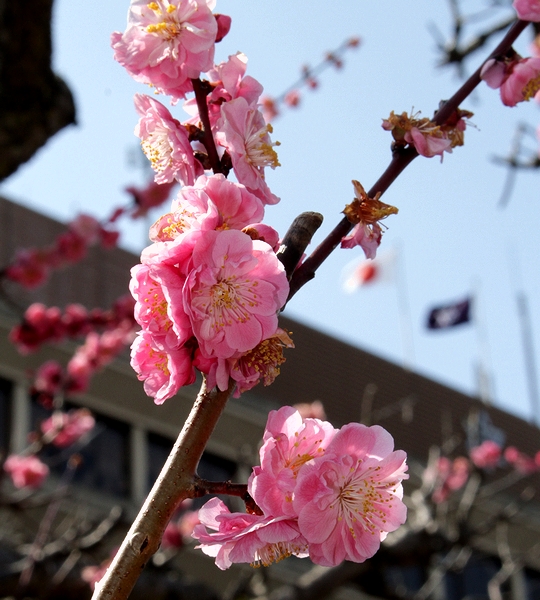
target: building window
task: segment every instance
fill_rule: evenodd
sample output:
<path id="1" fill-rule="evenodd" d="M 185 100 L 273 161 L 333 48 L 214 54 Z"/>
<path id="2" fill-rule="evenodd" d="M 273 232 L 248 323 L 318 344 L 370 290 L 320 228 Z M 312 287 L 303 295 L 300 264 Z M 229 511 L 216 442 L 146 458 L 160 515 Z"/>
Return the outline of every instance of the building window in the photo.
<path id="1" fill-rule="evenodd" d="M 95 490 L 124 498 L 130 497 L 129 425 L 120 421 L 99 414 L 93 413 L 96 423 L 95 427 L 84 439 L 70 447 L 62 449 L 57 448 L 52 445 L 45 447 L 40 455 L 50 468 L 52 472 L 60 476 L 64 475 L 70 457 L 75 453 L 80 457 L 80 461 L 73 475 L 73 482 Z M 41 422 L 50 416 L 51 412 L 36 402 L 32 403 L 32 421 L 34 429 L 39 429 Z M 65 409 L 68 410 L 74 406 L 66 405 Z"/>
<path id="2" fill-rule="evenodd" d="M 5 456 L 8 452 L 9 448 L 11 413 L 11 408 L 13 388 L 13 383 L 6 379 L 0 377 L 0 453 Z"/>
<path id="3" fill-rule="evenodd" d="M 472 597 L 478 600 L 489 600 L 488 591 L 487 587 L 489 582 L 500 569 L 501 564 L 498 558 L 473 555 L 464 568 L 458 571 L 449 571 L 445 578 L 446 600 L 460 600 L 466 597 Z M 509 588 L 509 582 L 506 582 L 502 587 L 503 595 Z"/>
<path id="4" fill-rule="evenodd" d="M 526 589 L 527 597 L 526 595 L 527 600 L 538 600 L 540 597 L 540 572 L 527 568 L 524 569 Z"/>

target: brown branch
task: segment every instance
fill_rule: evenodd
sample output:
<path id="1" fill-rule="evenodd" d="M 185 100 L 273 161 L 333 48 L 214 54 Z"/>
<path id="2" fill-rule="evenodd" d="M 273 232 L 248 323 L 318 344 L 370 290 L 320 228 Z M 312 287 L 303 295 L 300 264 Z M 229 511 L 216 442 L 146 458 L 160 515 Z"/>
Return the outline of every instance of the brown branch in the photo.
<path id="1" fill-rule="evenodd" d="M 288 299 L 289 301 L 303 285 L 314 278 L 316 271 L 320 266 L 339 244 L 341 239 L 352 229 L 352 225 L 345 216 L 332 231 L 295 272 L 291 280 L 290 293 Z M 373 197 L 379 192 L 383 194 L 404 170 L 419 154 L 414 147 L 408 147 L 404 149 L 394 149 L 391 162 L 379 179 L 367 193 L 369 197 Z M 485 61 L 481 65 L 457 91 L 454 95 L 437 110 L 433 120 L 438 125 L 442 125 L 449 119 L 464 100 L 468 97 L 481 81 L 480 76 L 481 69 Z M 516 39 L 530 23 L 523 21 L 516 21 L 499 44 L 486 60 L 503 55 L 509 50 Z"/>
<path id="2" fill-rule="evenodd" d="M 201 497 L 201 496 L 214 494 L 215 495 L 220 494 L 234 496 L 244 499 L 248 494 L 246 484 L 234 483 L 229 481 L 225 482 L 217 482 L 205 480 L 195 476 L 194 481 L 194 497 Z"/>
<path id="3" fill-rule="evenodd" d="M 321 225 L 323 221 L 323 217 L 320 213 L 312 212 L 304 212 L 295 218 L 281 242 L 280 247 L 277 252 L 277 258 L 281 261 L 285 268 L 286 273 L 289 280 L 301 259 L 306 248 L 315 233 Z"/>
<path id="4" fill-rule="evenodd" d="M 96 586 L 92 600 L 123 600 L 127 599 L 146 563 L 159 548 L 163 533 L 172 515 L 183 500 L 193 496 L 196 469 L 212 431 L 223 411 L 234 386 L 232 380 L 227 391 L 208 390 L 204 379 L 202 387 L 182 430 L 158 478 L 103 579 Z"/>
<path id="5" fill-rule="evenodd" d="M 204 146 L 208 154 L 209 161 L 214 174 L 223 173 L 221 162 L 218 155 L 212 132 L 208 111 L 207 96 L 212 90 L 208 82 L 204 82 L 199 79 L 191 79 L 192 82 L 200 118 L 203 126 L 202 133 L 200 140 Z"/>

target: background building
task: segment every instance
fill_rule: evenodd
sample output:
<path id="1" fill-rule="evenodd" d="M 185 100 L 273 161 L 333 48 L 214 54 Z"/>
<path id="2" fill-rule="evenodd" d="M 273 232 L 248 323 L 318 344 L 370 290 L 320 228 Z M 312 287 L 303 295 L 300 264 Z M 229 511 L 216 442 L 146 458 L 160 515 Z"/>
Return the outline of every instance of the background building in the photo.
<path id="1" fill-rule="evenodd" d="M 511 415 L 284 317 L 281 325 L 292 333 L 296 348 L 287 352 L 281 375 L 269 388 L 258 386 L 238 399 L 231 399 L 209 444 L 198 474 L 208 479 L 245 481 L 257 459 L 257 449 L 269 411 L 282 405 L 321 400 L 334 426 L 354 421 L 385 426 L 395 438 L 396 447 L 406 450 L 411 460 L 411 479 L 408 485 L 409 523 L 388 540 L 381 553 L 363 565 L 345 566 L 332 572 L 348 583 L 332 597 L 436 598 L 442 600 L 488 597 L 488 584 L 500 572 L 502 597 L 517 600 L 540 599 L 540 479 L 537 474 L 523 477 L 508 468 L 501 474 L 483 474 L 476 490 L 466 488 L 443 506 L 427 505 L 429 495 L 421 483 L 422 470 L 433 447 L 450 456 L 467 455 L 469 449 L 488 438 L 532 456 L 540 449 L 540 430 Z M 128 362 L 127 352 L 95 377 L 88 393 L 68 399 L 71 405 L 91 408 L 98 422 L 89 442 L 77 449 L 82 461 L 69 477 L 74 481 L 52 521 L 47 542 L 35 559 L 35 584 L 28 597 L 86 597 L 87 588 L 65 583 L 85 565 L 102 561 L 118 540 L 149 490 L 186 418 L 198 388 L 193 385 L 158 407 L 145 395 Z M 117 297 L 126 293 L 130 269 L 139 258 L 120 249 L 108 250 L 93 246 L 84 262 L 55 272 L 47 284 L 31 293 L 3 279 L 0 300 L 0 447 L 5 454 L 21 452 L 28 444 L 28 435 L 48 413 L 29 395 L 29 373 L 51 357 L 65 364 L 76 346 L 71 342 L 45 348 L 28 356 L 21 356 L 7 338 L 29 304 L 37 301 L 62 307 L 75 301 L 89 307 L 109 307 Z M 0 539 L 0 596 L 15 595 L 25 555 L 66 475 L 67 455 L 55 452 L 44 455 L 55 475 L 40 496 L 47 500 L 34 506 L 8 491 L 8 482 L 4 481 Z M 187 548 L 171 561 L 166 553 L 161 556 L 164 577 L 142 579 L 141 597 L 151 589 L 154 597 L 234 597 L 242 592 L 257 595 L 253 569 L 242 565 L 222 573 L 201 552 Z M 0 199 L 0 267 L 8 264 L 18 248 L 48 246 L 64 228 L 62 224 L 5 199 Z M 312 598 L 325 597 L 324 580 L 331 570 L 312 569 L 309 561 L 290 559 L 259 572 L 262 597 L 271 589 L 289 584 L 288 593 Z M 95 533 L 97 524 L 110 528 L 100 539 Z M 204 588 L 191 588 L 189 582 L 203 582 Z M 502 539 L 501 522 L 508 528 Z M 79 541 L 87 537 L 86 548 Z"/>

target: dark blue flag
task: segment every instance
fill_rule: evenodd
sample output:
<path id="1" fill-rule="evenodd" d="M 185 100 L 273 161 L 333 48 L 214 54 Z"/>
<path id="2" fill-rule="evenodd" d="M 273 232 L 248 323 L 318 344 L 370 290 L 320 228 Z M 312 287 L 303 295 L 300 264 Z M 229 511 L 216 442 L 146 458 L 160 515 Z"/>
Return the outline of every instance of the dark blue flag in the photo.
<path id="1" fill-rule="evenodd" d="M 471 300 L 468 298 L 460 302 L 453 304 L 434 308 L 429 312 L 427 326 L 430 329 L 446 329 L 460 324 L 469 322 L 471 318 L 470 312 L 471 304 Z"/>

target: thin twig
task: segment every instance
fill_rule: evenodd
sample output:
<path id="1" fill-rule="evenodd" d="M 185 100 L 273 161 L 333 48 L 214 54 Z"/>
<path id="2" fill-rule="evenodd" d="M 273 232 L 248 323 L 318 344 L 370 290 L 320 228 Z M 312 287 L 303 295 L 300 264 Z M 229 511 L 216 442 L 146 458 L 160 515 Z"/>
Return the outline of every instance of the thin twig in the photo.
<path id="1" fill-rule="evenodd" d="M 316 271 L 339 244 L 342 237 L 348 234 L 352 227 L 351 223 L 345 216 L 333 230 L 295 272 L 291 280 L 291 286 L 288 301 L 292 298 L 304 284 L 314 278 Z M 379 192 L 383 194 L 397 178 L 406 167 L 419 155 L 413 146 L 403 149 L 394 148 L 391 161 L 388 167 L 367 194 L 371 198 Z M 485 61 L 479 67 L 448 101 L 443 104 L 435 114 L 433 121 L 438 125 L 443 125 L 452 116 L 463 101 L 468 97 L 481 81 L 480 76 L 481 69 Z M 509 30 L 502 41 L 489 56 L 486 60 L 506 53 L 523 30 L 530 24 L 524 21 L 517 21 Z"/>

